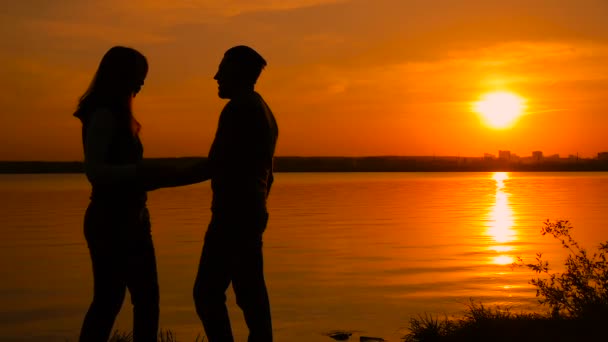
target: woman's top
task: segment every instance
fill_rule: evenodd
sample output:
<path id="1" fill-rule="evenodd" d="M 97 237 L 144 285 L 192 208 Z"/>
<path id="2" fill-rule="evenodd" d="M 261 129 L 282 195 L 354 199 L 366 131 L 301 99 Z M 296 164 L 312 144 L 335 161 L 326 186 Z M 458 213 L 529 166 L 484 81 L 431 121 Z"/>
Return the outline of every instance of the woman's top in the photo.
<path id="1" fill-rule="evenodd" d="M 128 116 L 119 114 L 106 108 L 97 108 L 91 112 L 83 122 L 83 140 L 85 160 L 84 162 L 86 175 L 92 186 L 91 200 L 123 206 L 145 206 L 146 198 L 146 190 L 138 176 L 137 166 L 143 159 L 143 147 L 138 136 L 132 132 Z"/>

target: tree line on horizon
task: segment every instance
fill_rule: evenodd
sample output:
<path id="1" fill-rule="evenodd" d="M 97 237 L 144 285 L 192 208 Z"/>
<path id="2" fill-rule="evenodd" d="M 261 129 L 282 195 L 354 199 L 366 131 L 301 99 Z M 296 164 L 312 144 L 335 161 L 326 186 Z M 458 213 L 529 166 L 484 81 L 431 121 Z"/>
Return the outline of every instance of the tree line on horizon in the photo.
<path id="1" fill-rule="evenodd" d="M 529 162 L 469 157 L 404 156 L 373 156 L 369 157 L 275 157 L 275 172 L 431 172 L 454 171 L 474 172 L 519 171 L 608 171 L 608 160 L 596 159 L 578 159 L 544 160 L 533 162 Z M 0 173 L 84 173 L 84 163 L 76 161 L 0 161 Z M 174 158 L 153 158 L 160 160 L 176 159 Z M 183 157 L 182 159 L 191 159 L 195 157 Z"/>

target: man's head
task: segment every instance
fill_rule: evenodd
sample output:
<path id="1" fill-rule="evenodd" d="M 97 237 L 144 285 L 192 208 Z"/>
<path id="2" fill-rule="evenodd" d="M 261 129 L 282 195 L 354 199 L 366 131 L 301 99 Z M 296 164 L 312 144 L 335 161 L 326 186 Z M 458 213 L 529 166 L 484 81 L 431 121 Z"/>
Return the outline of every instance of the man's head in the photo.
<path id="1" fill-rule="evenodd" d="M 244 92 L 253 91 L 254 86 L 262 70 L 267 64 L 263 57 L 250 47 L 241 45 L 233 47 L 226 51 L 214 78 L 218 82 L 219 88 L 219 98 L 231 98 L 240 93 Z"/>

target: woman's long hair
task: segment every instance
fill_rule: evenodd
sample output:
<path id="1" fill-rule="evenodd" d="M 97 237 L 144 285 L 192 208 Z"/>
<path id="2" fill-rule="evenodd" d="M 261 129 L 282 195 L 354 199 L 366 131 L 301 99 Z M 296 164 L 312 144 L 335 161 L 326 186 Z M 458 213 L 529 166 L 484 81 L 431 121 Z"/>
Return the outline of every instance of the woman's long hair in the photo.
<path id="1" fill-rule="evenodd" d="M 148 64 L 144 55 L 134 49 L 120 46 L 116 46 L 108 50 L 102 59 L 90 85 L 84 94 L 80 97 L 77 109 L 73 115 L 79 118 L 85 125 L 91 112 L 97 108 L 107 108 L 118 116 L 119 121 L 129 125 L 134 135 L 138 133 L 141 126 L 134 117 L 132 111 L 132 97 L 140 90 L 148 70 Z"/>

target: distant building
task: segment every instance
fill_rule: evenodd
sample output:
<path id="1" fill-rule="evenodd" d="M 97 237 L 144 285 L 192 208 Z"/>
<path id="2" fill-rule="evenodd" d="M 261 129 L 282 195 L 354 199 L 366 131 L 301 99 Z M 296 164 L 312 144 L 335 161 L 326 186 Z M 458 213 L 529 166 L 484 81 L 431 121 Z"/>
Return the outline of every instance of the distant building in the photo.
<path id="1" fill-rule="evenodd" d="M 597 159 L 600 160 L 608 160 L 608 152 L 599 152 L 597 156 Z"/>
<path id="2" fill-rule="evenodd" d="M 484 160 L 494 160 L 495 158 L 496 157 L 492 154 L 486 153 L 484 153 Z"/>
<path id="3" fill-rule="evenodd" d="M 498 152 L 499 157 L 497 157 L 501 160 L 510 160 L 511 158 L 511 152 L 507 150 L 499 150 L 499 154 Z"/>
<path id="4" fill-rule="evenodd" d="M 545 159 L 548 160 L 556 161 L 560 159 L 560 155 L 558 154 L 555 154 L 547 156 L 546 155 Z"/>
<path id="5" fill-rule="evenodd" d="M 540 161 L 543 160 L 543 152 L 541 151 L 533 151 L 532 154 L 532 159 L 536 161 Z"/>

